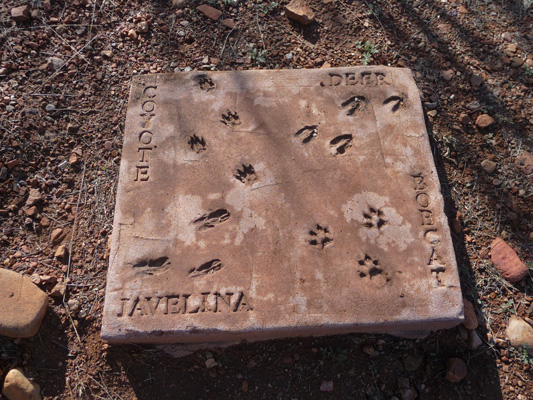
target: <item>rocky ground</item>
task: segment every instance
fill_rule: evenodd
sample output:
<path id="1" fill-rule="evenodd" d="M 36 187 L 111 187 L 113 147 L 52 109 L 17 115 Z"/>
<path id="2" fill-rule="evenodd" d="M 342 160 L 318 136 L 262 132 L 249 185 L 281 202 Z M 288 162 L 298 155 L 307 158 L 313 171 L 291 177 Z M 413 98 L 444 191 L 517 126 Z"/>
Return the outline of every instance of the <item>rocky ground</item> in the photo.
<path id="1" fill-rule="evenodd" d="M 288 2 L 220 0 L 215 1 L 5 0 L 0 5 L 0 259 L 4 268 L 24 275 L 48 295 L 49 307 L 37 335 L 25 340 L 0 336 L 0 384 L 21 378 L 18 371 L 6 376 L 16 366 L 39 385 L 45 399 L 160 399 L 164 398 L 207 399 L 243 398 L 286 399 L 533 399 L 533 357 L 519 341 L 532 343 L 533 305 L 533 134 L 532 84 L 533 80 L 533 18 L 524 1 L 416 0 L 310 0 L 289 19 L 284 8 Z M 420 90 L 454 240 L 468 317 L 464 326 L 434 333 L 424 340 L 410 340 L 381 335 L 351 335 L 274 341 L 203 351 L 178 360 L 151 346 L 109 346 L 99 338 L 116 185 L 130 78 L 136 74 L 196 70 L 314 68 L 369 64 L 411 68 Z"/>

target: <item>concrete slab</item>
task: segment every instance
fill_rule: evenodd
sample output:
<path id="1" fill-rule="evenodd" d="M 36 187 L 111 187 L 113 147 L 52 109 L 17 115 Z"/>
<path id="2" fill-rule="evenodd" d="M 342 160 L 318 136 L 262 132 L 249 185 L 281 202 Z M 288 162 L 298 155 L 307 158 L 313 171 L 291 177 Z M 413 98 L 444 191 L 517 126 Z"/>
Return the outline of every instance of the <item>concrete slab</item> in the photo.
<path id="1" fill-rule="evenodd" d="M 409 70 L 383 67 L 355 67 L 313 70 L 198 72 L 139 76 L 133 79 L 128 109 L 113 232 L 102 336 L 112 342 L 190 343 L 235 341 L 350 332 L 389 332 L 437 329 L 455 326 L 463 320 L 463 306 L 455 258 L 417 88 Z"/>

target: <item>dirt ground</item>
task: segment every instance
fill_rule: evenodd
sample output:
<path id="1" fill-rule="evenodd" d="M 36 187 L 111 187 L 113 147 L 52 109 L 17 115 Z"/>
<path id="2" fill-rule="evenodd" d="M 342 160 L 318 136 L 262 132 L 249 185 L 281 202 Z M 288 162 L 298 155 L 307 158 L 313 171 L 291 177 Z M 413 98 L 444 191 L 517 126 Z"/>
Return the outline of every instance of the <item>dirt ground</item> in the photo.
<path id="1" fill-rule="evenodd" d="M 533 399 L 533 358 L 524 351 L 510 347 L 502 334 L 511 315 L 533 318 L 533 270 L 522 284 L 511 284 L 500 277 L 488 256 L 491 240 L 503 237 L 526 264 L 533 268 L 533 185 L 516 164 L 517 157 L 533 148 L 533 41 L 532 16 L 517 1 L 428 0 L 308 0 L 316 14 L 315 21 L 306 27 L 288 20 L 282 9 L 287 1 L 180 1 L 60 0 L 2 0 L 0 7 L 0 263 L 4 267 L 30 276 L 50 297 L 50 306 L 38 335 L 30 339 L 16 340 L 0 337 L 0 384 L 9 368 L 19 366 L 40 385 L 45 399 L 395 399 Z M 464 296 L 474 304 L 480 323 L 477 332 L 484 343 L 474 350 L 457 329 L 435 332 L 423 340 L 356 334 L 331 337 L 282 340 L 203 351 L 177 360 L 154 346 L 109 346 L 99 338 L 116 187 L 130 79 L 137 74 L 190 70 L 310 68 L 365 65 L 405 66 L 413 70 L 427 115 L 427 125 L 450 220 Z M 469 366 L 466 378 L 455 384 L 444 379 L 448 358 L 459 357 Z M 15 23 L 11 18 L 11 8 L 34 3 L 30 19 Z M 224 12 L 217 23 L 195 10 L 205 2 Z M 34 210 L 25 205 L 30 188 L 38 188 L 44 199 Z M 485 112 L 497 122 L 483 131 L 473 121 Z M 495 172 L 487 172 L 480 164 L 486 159 L 497 163 Z M 233 18 L 235 27 L 226 27 L 221 20 Z M 212 357 L 217 365 L 208 369 L 205 362 Z M 331 381 L 334 390 L 323 391 Z"/>

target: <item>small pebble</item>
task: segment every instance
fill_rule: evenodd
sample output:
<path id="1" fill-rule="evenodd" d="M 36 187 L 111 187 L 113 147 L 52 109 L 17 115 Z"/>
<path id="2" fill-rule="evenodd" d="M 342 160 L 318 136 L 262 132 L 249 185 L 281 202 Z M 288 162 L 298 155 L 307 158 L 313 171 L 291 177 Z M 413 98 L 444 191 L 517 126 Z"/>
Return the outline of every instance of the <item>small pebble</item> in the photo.
<path id="1" fill-rule="evenodd" d="M 51 57 L 47 59 L 47 66 L 50 70 L 55 71 L 56 71 L 62 68 L 65 63 L 63 60 L 57 57 Z"/>
<path id="2" fill-rule="evenodd" d="M 451 81 L 454 75 L 455 74 L 453 69 L 447 69 L 449 70 L 441 71 L 440 73 L 442 78 L 446 81 Z"/>
<path id="3" fill-rule="evenodd" d="M 490 160 L 486 159 L 481 162 L 481 166 L 484 171 L 488 173 L 493 173 L 497 168 L 497 164 L 494 162 Z"/>
<path id="4" fill-rule="evenodd" d="M 478 88 L 484 83 L 484 79 L 481 76 L 477 75 L 473 75 L 471 78 L 471 83 L 474 88 Z"/>
<path id="5" fill-rule="evenodd" d="M 513 57 L 511 63 L 511 67 L 516 68 L 521 67 L 524 63 L 524 61 L 519 57 Z"/>
<path id="6" fill-rule="evenodd" d="M 64 259 L 69 254 L 65 245 L 60 245 L 56 250 L 55 254 L 55 258 L 58 259 Z"/>
<path id="7" fill-rule="evenodd" d="M 475 309 L 472 303 L 466 299 L 463 299 L 464 303 L 464 312 L 465 320 L 463 324 L 467 329 L 472 330 L 476 329 L 477 328 L 479 324 L 475 310 Z"/>
<path id="8" fill-rule="evenodd" d="M 466 106 L 467 109 L 471 111 L 475 111 L 481 108 L 481 104 L 477 101 L 474 101 L 470 103 Z"/>
<path id="9" fill-rule="evenodd" d="M 113 56 L 114 55 L 112 50 L 103 50 L 101 53 L 104 58 L 107 59 L 111 59 Z"/>
<path id="10" fill-rule="evenodd" d="M 464 113 L 459 116 L 459 121 L 460 119 L 461 124 L 465 126 L 470 124 L 471 121 L 469 115 L 465 113 Z"/>
<path id="11" fill-rule="evenodd" d="M 138 27 L 139 32 L 143 33 L 147 33 L 149 31 L 149 27 L 147 23 L 147 22 L 144 21 L 140 23 Z"/>
<path id="12" fill-rule="evenodd" d="M 213 359 L 215 358 L 208 358 L 205 362 L 205 364 L 206 368 L 210 369 L 218 365 L 218 363 Z"/>
<path id="13" fill-rule="evenodd" d="M 19 160 L 18 159 L 14 159 L 7 162 L 6 165 L 9 170 L 11 170 L 17 166 L 18 166 L 19 162 Z"/>
<path id="14" fill-rule="evenodd" d="M 462 359 L 458 358 L 450 358 L 447 362 L 447 367 L 445 377 L 449 382 L 457 383 L 466 377 L 467 373 L 467 369 L 466 365 Z"/>
<path id="15" fill-rule="evenodd" d="M 487 114 L 481 114 L 476 120 L 476 124 L 479 128 L 484 129 L 489 127 L 493 125 L 495 122 L 494 118 Z"/>
<path id="16" fill-rule="evenodd" d="M 138 36 L 135 30 L 134 29 L 130 29 L 128 32 L 128 38 L 132 40 L 136 40 Z"/>
<path id="17" fill-rule="evenodd" d="M 468 343 L 469 349 L 473 351 L 478 349 L 478 348 L 482 346 L 483 343 L 476 331 L 470 331 L 469 334 Z"/>
<path id="18" fill-rule="evenodd" d="M 71 313 L 75 313 L 79 310 L 80 304 L 78 300 L 74 299 L 70 299 L 67 303 L 69 310 Z"/>
<path id="19" fill-rule="evenodd" d="M 180 9 L 186 8 L 187 4 L 186 0 L 172 0 L 172 5 L 177 8 Z"/>
<path id="20" fill-rule="evenodd" d="M 374 351 L 374 347 L 371 345 L 367 345 L 363 346 L 363 352 L 369 355 L 371 355 Z"/>
<path id="21" fill-rule="evenodd" d="M 325 392 L 332 392 L 333 390 L 333 381 L 322 381 L 320 387 L 320 391 Z"/>
<path id="22" fill-rule="evenodd" d="M 401 400 L 415 400 L 418 396 L 417 390 L 411 387 L 403 391 Z"/>
<path id="23" fill-rule="evenodd" d="M 57 166 L 61 169 L 63 169 L 69 166 L 69 165 L 68 161 L 65 160 L 63 161 Z"/>
<path id="24" fill-rule="evenodd" d="M 30 8 L 27 4 L 22 6 L 16 7 L 11 9 L 11 16 L 14 21 L 18 22 L 22 22 L 26 21 L 30 18 L 31 12 L 30 13 Z"/>

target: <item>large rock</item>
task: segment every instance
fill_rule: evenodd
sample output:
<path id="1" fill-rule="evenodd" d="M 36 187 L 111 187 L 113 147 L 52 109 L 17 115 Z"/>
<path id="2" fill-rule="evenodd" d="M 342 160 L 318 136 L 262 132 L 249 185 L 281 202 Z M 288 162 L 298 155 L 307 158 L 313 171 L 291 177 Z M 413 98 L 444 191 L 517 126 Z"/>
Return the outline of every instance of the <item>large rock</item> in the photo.
<path id="1" fill-rule="evenodd" d="M 491 259 L 496 268 L 505 279 L 513 283 L 521 281 L 528 273 L 528 268 L 520 259 L 514 250 L 500 238 L 496 238 L 491 245 Z"/>
<path id="2" fill-rule="evenodd" d="M 8 400 L 41 400 L 42 398 L 40 394 L 40 386 L 36 383 L 29 381 L 24 375 L 20 369 L 11 369 L 7 375 L 4 382 L 2 393 Z"/>
<path id="3" fill-rule="evenodd" d="M 36 334 L 39 328 L 46 311 L 48 300 L 48 296 L 35 285 L 31 281 L 28 277 L 23 276 L 15 272 L 5 269 L 0 269 L 0 334 L 10 337 L 19 338 L 25 338 L 30 337 Z"/>
<path id="4" fill-rule="evenodd" d="M 314 20 L 315 14 L 311 8 L 310 8 L 305 0 L 292 0 L 285 8 L 285 10 L 287 17 L 297 22 L 305 25 L 310 23 Z"/>
<path id="5" fill-rule="evenodd" d="M 512 346 L 517 347 L 521 347 L 527 345 L 528 353 L 533 356 L 533 328 L 526 322 L 520 318 L 515 316 L 512 316 L 509 321 L 508 326 L 505 332 L 505 335 L 510 342 Z"/>

